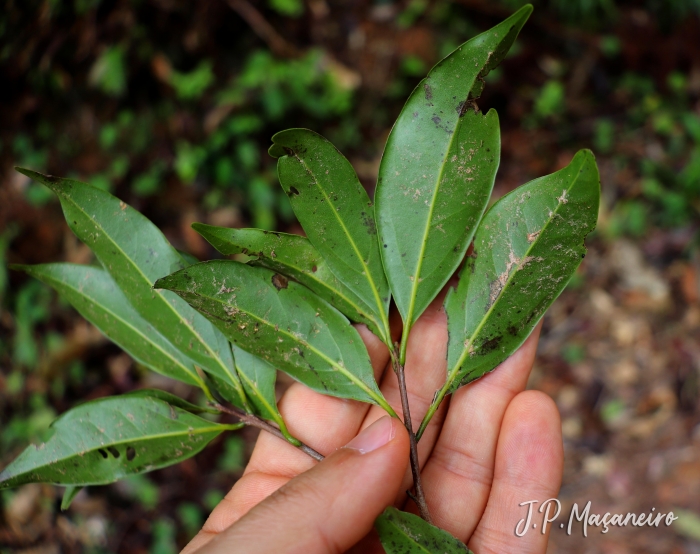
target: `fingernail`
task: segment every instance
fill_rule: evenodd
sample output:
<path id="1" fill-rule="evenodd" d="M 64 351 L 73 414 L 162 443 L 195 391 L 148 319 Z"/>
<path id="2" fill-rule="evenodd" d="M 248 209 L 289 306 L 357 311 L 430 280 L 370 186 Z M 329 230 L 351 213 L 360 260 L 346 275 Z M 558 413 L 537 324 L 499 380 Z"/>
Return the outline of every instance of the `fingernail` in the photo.
<path id="1" fill-rule="evenodd" d="M 356 450 L 363 454 L 371 452 L 383 446 L 392 440 L 395 436 L 396 431 L 393 419 L 388 416 L 384 416 L 365 429 L 344 447 Z"/>

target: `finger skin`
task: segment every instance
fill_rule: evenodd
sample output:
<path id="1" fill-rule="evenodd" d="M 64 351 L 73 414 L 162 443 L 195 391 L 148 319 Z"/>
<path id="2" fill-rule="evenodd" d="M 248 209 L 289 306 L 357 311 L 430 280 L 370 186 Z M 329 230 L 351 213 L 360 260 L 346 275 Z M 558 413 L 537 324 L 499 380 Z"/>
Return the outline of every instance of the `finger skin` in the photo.
<path id="1" fill-rule="evenodd" d="M 491 489 L 499 430 L 509 404 L 518 393 L 524 391 L 534 362 L 541 325 L 539 325 L 525 342 L 515 353 L 492 372 L 475 382 L 460 389 L 452 395 L 448 413 L 436 444 L 422 474 L 427 501 L 434 523 L 464 541 L 470 537 L 477 525 L 484 509 Z"/>
<path id="2" fill-rule="evenodd" d="M 312 468 L 316 463 L 309 457 L 287 442 L 263 431 L 259 436 L 243 477 L 239 479 L 223 500 L 212 512 L 201 530 L 181 553 L 190 554 L 237 521 L 254 506 L 285 484 L 292 478 Z M 367 404 L 323 395 L 295 382 L 287 391 L 279 403 L 279 409 L 291 434 L 325 455 L 344 445 L 357 434 L 369 408 Z M 375 375 L 379 380 L 389 360 L 389 352 L 385 345 L 363 325 L 355 325 L 368 350 Z"/>
<path id="3" fill-rule="evenodd" d="M 532 523 L 538 525 L 520 537 L 514 533 L 518 522 L 525 517 L 526 511 L 519 503 L 535 500 L 539 501 L 535 508 L 548 499 L 556 497 L 559 491 L 563 470 L 563 448 L 560 417 L 555 404 L 550 397 L 540 391 L 526 391 L 518 395 L 508 406 L 498 440 L 493 483 L 485 511 L 469 543 L 470 549 L 481 554 L 516 552 L 523 554 L 545 554 L 551 523 L 547 529 L 547 533 L 543 535 L 541 529 L 543 514 L 533 514 Z"/>
<path id="4" fill-rule="evenodd" d="M 387 417 L 373 428 L 392 438 L 386 444 L 366 453 L 347 447 L 338 450 L 310 470 L 292 480 L 252 509 L 234 525 L 207 543 L 197 554 L 226 554 L 242 552 L 248 554 L 287 553 L 320 554 L 344 552 L 369 532 L 375 519 L 387 505 L 391 504 L 398 490 L 408 458 L 409 444 L 407 432 L 399 420 Z"/>

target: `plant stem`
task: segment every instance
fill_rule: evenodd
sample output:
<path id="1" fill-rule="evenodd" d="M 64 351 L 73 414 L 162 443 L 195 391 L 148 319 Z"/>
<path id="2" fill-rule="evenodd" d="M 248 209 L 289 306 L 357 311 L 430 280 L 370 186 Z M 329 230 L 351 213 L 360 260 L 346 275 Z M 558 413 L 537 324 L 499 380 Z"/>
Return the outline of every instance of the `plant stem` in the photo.
<path id="1" fill-rule="evenodd" d="M 425 498 L 421 482 L 419 458 L 418 457 L 416 436 L 413 430 L 412 425 L 405 379 L 404 365 L 398 359 L 398 345 L 395 345 L 395 352 L 392 358 L 393 368 L 397 376 L 401 398 L 405 426 L 408 432 L 410 441 L 410 461 L 415 493 L 415 495 L 408 493 L 417 505 L 419 509 L 421 517 L 430 524 L 432 522 Z"/>
<path id="2" fill-rule="evenodd" d="M 440 390 L 435 397 L 422 421 L 420 426 L 416 434 L 416 440 L 419 441 L 433 416 L 437 410 L 444 399 L 446 395 L 449 388 L 449 383 L 446 383 Z"/>
<path id="3" fill-rule="evenodd" d="M 282 432 L 278 428 L 266 421 L 252 414 L 247 413 L 235 407 L 227 407 L 217 403 L 213 403 L 214 407 L 222 412 L 232 415 L 238 418 L 245 424 L 264 430 L 288 442 L 288 440 Z M 300 441 L 300 444 L 296 447 L 317 461 L 322 461 L 325 457 L 312 448 Z"/>

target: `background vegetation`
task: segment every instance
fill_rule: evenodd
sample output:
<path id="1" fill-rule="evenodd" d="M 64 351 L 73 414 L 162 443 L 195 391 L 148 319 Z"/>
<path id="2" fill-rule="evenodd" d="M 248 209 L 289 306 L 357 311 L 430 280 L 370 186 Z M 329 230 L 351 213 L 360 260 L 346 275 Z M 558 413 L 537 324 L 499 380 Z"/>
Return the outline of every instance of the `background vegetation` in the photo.
<path id="1" fill-rule="evenodd" d="M 466 39 L 489 27 L 524 3 L 518 0 L 409 0 L 405 1 L 253 0 L 5 0 L 0 11 L 0 390 L 0 468 L 46 428 L 52 419 L 79 400 L 116 394 L 149 384 L 187 395 L 187 390 L 136 366 L 42 284 L 7 270 L 6 263 L 91 262 L 91 253 L 71 235 L 52 193 L 11 170 L 14 165 L 81 179 L 107 189 L 149 216 L 179 248 L 205 260 L 216 255 L 189 226 L 194 220 L 219 225 L 301 231 L 276 180 L 275 161 L 266 154 L 272 133 L 290 127 L 309 127 L 328 137 L 351 159 L 363 183 L 372 191 L 385 138 L 406 97 L 431 65 Z M 601 167 L 604 200 L 598 228 L 580 272 L 549 313 L 531 385 L 551 394 L 562 411 L 566 449 L 563 508 L 590 500 L 598 513 L 686 510 L 671 529 L 593 531 L 587 540 L 554 530 L 552 552 L 700 552 L 700 91 L 700 0 L 539 0 L 511 55 L 489 78 L 480 106 L 499 110 L 504 146 L 495 197 L 532 178 L 563 167 L 579 147 L 592 147 Z M 166 554 L 184 545 L 241 472 L 256 434 L 247 430 L 218 442 L 192 461 L 122 483 L 81 492 L 68 512 L 59 512 L 60 496 L 53 487 L 30 486 L 3 494 L 0 521 L 0 552 L 118 552 Z"/>

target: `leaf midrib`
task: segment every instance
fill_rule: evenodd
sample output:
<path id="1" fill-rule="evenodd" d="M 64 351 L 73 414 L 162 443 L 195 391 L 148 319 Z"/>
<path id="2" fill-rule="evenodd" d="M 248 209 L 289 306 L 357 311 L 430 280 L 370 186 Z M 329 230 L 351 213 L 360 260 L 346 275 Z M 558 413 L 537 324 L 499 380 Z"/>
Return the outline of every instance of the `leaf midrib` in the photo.
<path id="1" fill-rule="evenodd" d="M 320 184 L 315 172 L 313 172 L 301 157 L 294 153 L 294 157 L 298 159 L 307 172 L 313 177 L 314 184 L 326 200 L 330 210 L 340 225 L 344 233 L 351 245 L 356 256 L 363 268 L 366 279 L 370 286 L 380 315 L 385 316 L 385 311 L 377 288 L 371 273 L 361 254 L 354 240 L 350 234 L 342 219 L 338 215 L 337 210 L 333 208 L 333 204 L 323 188 Z M 389 330 L 384 317 L 382 318 L 385 335 L 389 336 Z"/>
<path id="2" fill-rule="evenodd" d="M 197 383 L 202 383 L 201 379 L 195 371 L 188 368 L 166 351 L 159 344 L 152 341 L 140 330 L 129 322 L 107 307 L 93 300 L 83 292 L 75 287 L 65 282 L 58 281 L 54 278 L 47 278 L 50 280 L 72 290 L 79 295 L 89 301 L 109 315 L 111 315 L 116 320 L 121 322 L 130 329 L 149 343 L 155 346 L 163 355 L 171 360 L 176 366 L 180 367 L 188 374 L 192 375 Z M 156 329 L 156 334 L 166 340 Z"/>
<path id="3" fill-rule="evenodd" d="M 503 292 L 507 290 L 514 276 L 518 274 L 520 270 L 516 267 L 515 271 L 512 271 L 497 298 L 486 313 L 475 330 L 469 338 L 468 344 L 471 346 L 473 341 L 478 335 L 496 306 L 498 305 L 503 297 Z M 551 215 L 540 230 L 538 238 L 530 244 L 521 259 L 527 258 L 531 251 L 538 243 L 548 226 L 554 219 L 563 203 L 559 202 L 555 209 L 551 213 Z M 456 375 L 464 361 L 469 350 L 465 346 L 458 361 L 450 371 L 448 379 L 444 388 L 448 390 L 451 387 Z M 579 166 L 578 165 L 576 176 L 569 187 L 565 189 L 568 192 L 575 186 L 581 174 L 580 170 L 587 160 L 586 155 Z"/>
<path id="4" fill-rule="evenodd" d="M 61 189 L 59 191 L 63 197 L 70 201 L 72 205 L 78 209 L 95 227 L 99 229 L 110 242 L 115 247 L 143 279 L 148 285 L 148 287 L 156 293 L 158 297 L 169 309 L 184 325 L 189 331 L 190 335 L 194 336 L 197 340 L 203 346 L 214 362 L 222 368 L 226 374 L 230 376 L 232 384 L 237 390 L 241 398 L 245 398 L 244 394 L 238 381 L 232 377 L 230 371 L 226 366 L 213 351 L 209 345 L 192 329 L 186 319 L 166 300 L 161 291 L 152 288 L 150 281 L 140 268 L 126 253 L 116 241 L 114 241 L 109 233 L 105 231 L 104 227 L 91 217 L 83 208 Z"/>
<path id="5" fill-rule="evenodd" d="M 462 118 L 458 117 L 454 131 L 449 140 L 445 154 L 443 157 L 433 193 L 422 239 L 417 263 L 409 301 L 409 308 L 407 313 L 406 322 L 407 326 L 411 327 L 412 321 L 418 287 L 421 280 L 420 276 L 432 220 L 437 196 L 441 187 L 443 173 L 446 166 L 446 161 L 449 156 L 455 138 L 462 124 Z"/>

